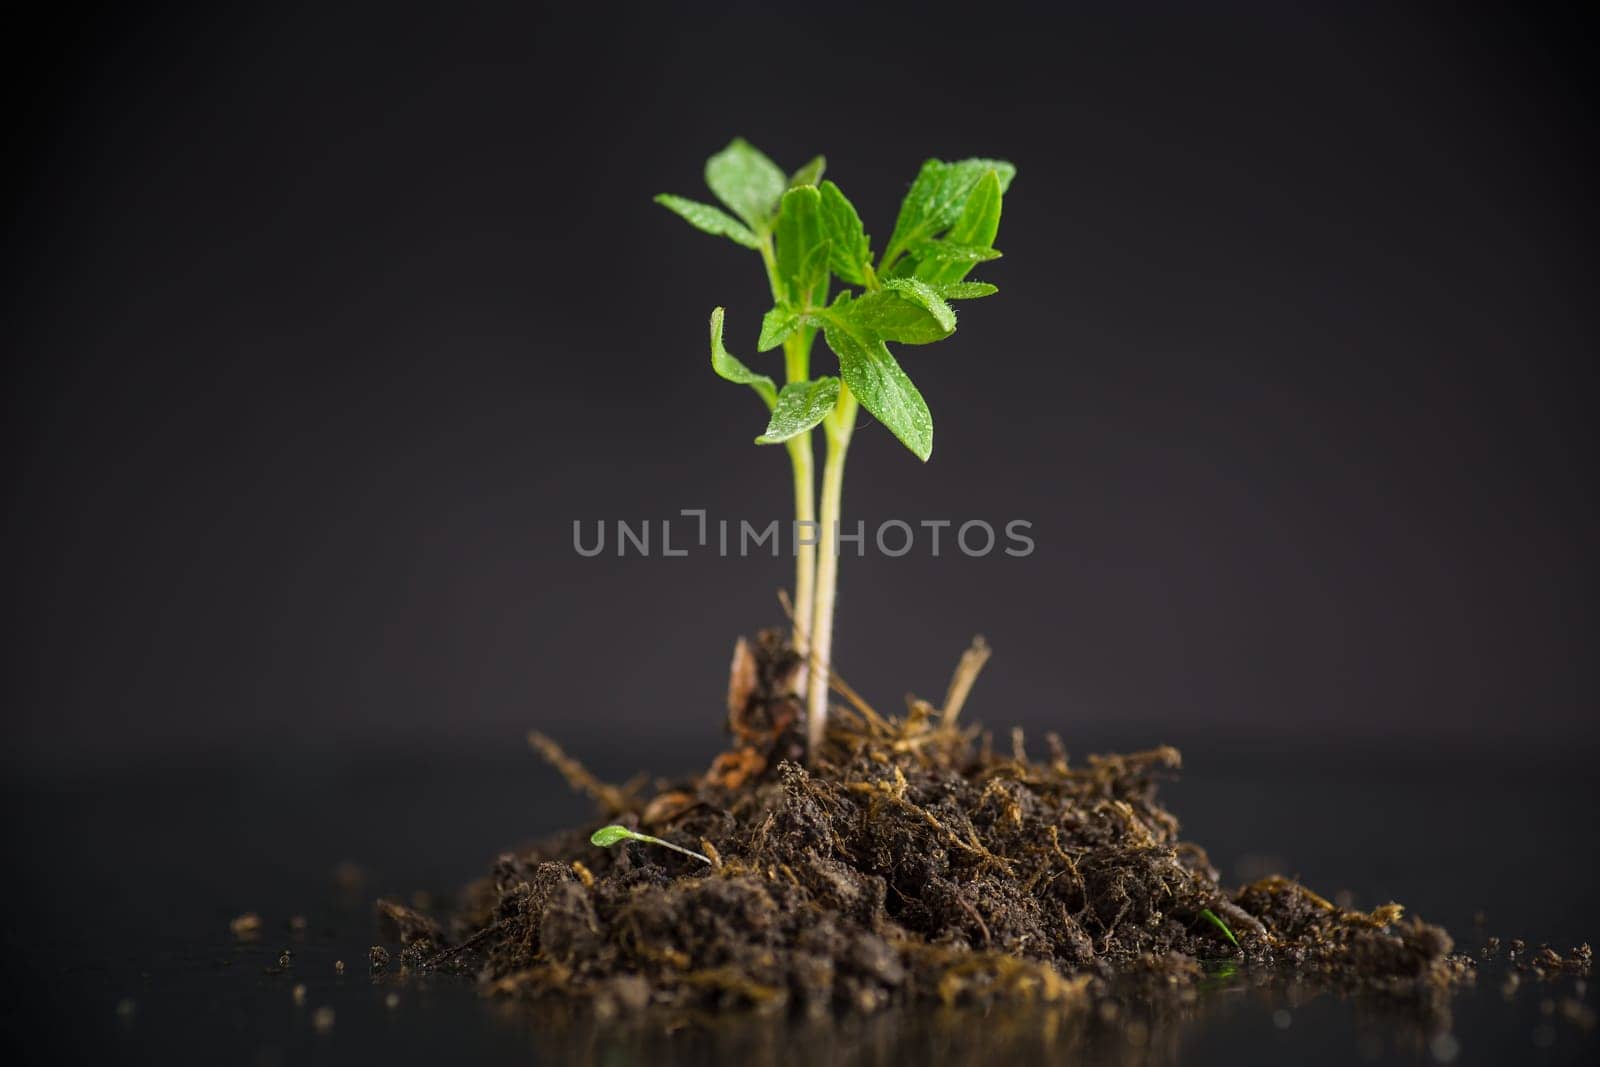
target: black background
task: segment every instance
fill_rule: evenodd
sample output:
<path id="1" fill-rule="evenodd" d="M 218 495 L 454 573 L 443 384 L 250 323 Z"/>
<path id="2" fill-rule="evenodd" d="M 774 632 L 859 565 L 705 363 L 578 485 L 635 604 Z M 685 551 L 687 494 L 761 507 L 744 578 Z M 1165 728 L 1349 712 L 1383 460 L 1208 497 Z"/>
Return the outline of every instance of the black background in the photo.
<path id="1" fill-rule="evenodd" d="M 772 558 L 578 558 L 572 522 L 662 520 L 687 507 L 764 523 L 789 507 L 786 457 L 751 445 L 762 409 L 707 367 L 706 313 L 726 304 L 731 348 L 751 363 L 766 291 L 758 259 L 649 203 L 660 190 L 702 198 L 702 160 L 740 134 L 791 168 L 820 151 L 880 242 L 921 159 L 987 154 L 1016 161 L 989 300 L 966 305 L 952 340 L 900 354 L 935 413 L 935 457 L 922 466 L 870 420 L 857 432 L 844 500 L 851 518 L 1032 521 L 1032 557 L 845 558 L 836 657 L 844 677 L 886 711 L 909 690 L 936 698 L 973 632 L 997 649 L 967 713 L 992 725 L 1059 730 L 1072 753 L 1177 741 L 1188 760 L 1173 806 L 1233 882 L 1276 868 L 1366 905 L 1399 898 L 1470 943 L 1475 910 L 1501 935 L 1593 941 L 1595 510 L 1586 430 L 1594 383 L 1589 113 L 1575 27 L 1452 6 L 1137 5 L 793 8 L 294 4 L 120 8 L 13 41 L 4 441 L 4 792 L 9 878 L 0 1036 L 40 1055 L 295 1062 L 488 1053 L 507 1044 L 465 987 L 399 1025 L 362 974 L 336 980 L 327 960 L 366 951 L 372 894 L 460 886 L 499 848 L 589 816 L 522 744 L 527 727 L 543 728 L 608 777 L 701 768 L 719 743 L 727 656 L 735 635 L 782 620 L 774 595 L 791 570 Z M 1314 1020 L 1297 1005 L 1292 1054 L 1262 1012 L 1242 1013 L 1196 1055 L 1349 1060 L 1346 1015 Z M 321 908 L 334 862 L 353 858 L 376 873 L 287 977 L 261 978 L 287 915 Z M 1503 1061 L 1529 1049 L 1537 997 L 1501 1008 L 1491 982 L 1459 1021 L 1465 1060 Z M 331 1044 L 291 1007 L 286 983 L 303 977 L 342 1020 Z M 261 946 L 229 945 L 227 919 L 254 908 L 270 923 Z"/>
<path id="2" fill-rule="evenodd" d="M 790 168 L 821 151 L 880 241 L 924 156 L 1004 155 L 1019 164 L 990 278 L 1002 294 L 967 306 L 955 339 L 901 355 L 935 412 L 935 458 L 923 467 L 874 424 L 857 434 L 845 502 L 853 518 L 1031 520 L 1039 548 L 1030 559 L 845 559 L 837 662 L 846 678 L 886 709 L 910 691 L 936 697 L 971 633 L 983 632 L 998 651 L 972 707 L 980 718 L 1136 746 L 1174 735 L 1224 747 L 1266 737 L 1371 743 L 1593 745 L 1593 495 L 1585 449 L 1592 366 L 1590 173 L 1577 157 L 1587 112 L 1565 27 L 1439 9 L 1107 6 L 759 12 L 734 3 L 636 9 L 292 4 L 223 12 L 204 7 L 101 14 L 40 46 L 42 67 L 19 84 L 7 371 L 7 764 L 26 771 L 249 758 L 262 751 L 520 746 L 522 730 L 716 742 L 727 652 L 735 634 L 775 622 L 788 565 L 768 559 L 578 559 L 572 521 L 662 519 L 687 506 L 765 521 L 788 508 L 785 456 L 749 445 L 763 415 L 750 394 L 712 378 L 704 349 L 707 311 L 728 305 L 730 347 L 750 361 L 766 289 L 754 255 L 696 232 L 648 201 L 659 190 L 703 198 L 702 159 L 740 133 Z"/>

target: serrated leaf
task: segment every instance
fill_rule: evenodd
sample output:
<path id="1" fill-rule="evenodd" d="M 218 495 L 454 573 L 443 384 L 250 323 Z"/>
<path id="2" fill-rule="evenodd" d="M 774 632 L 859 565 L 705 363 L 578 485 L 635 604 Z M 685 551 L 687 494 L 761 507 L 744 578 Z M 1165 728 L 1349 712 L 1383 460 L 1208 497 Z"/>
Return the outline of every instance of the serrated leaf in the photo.
<path id="1" fill-rule="evenodd" d="M 1003 192 L 998 172 L 990 169 L 984 173 L 975 185 L 964 206 L 961 214 L 946 236 L 951 243 L 979 247 L 992 247 L 997 234 L 1001 215 Z"/>
<path id="2" fill-rule="evenodd" d="M 809 307 L 819 285 L 826 281 L 828 262 L 822 229 L 820 193 L 815 186 L 801 186 L 783 194 L 775 232 L 777 241 L 776 257 L 779 276 L 791 303 L 798 307 Z"/>
<path id="3" fill-rule="evenodd" d="M 989 170 L 983 174 L 968 197 L 961 213 L 946 235 L 945 242 L 948 246 L 971 248 L 993 248 L 1000 221 L 1003 195 L 997 171 Z M 915 275 L 931 282 L 948 283 L 962 280 L 974 264 L 964 259 L 948 259 L 938 260 L 922 257 Z"/>
<path id="4" fill-rule="evenodd" d="M 797 329 L 802 325 L 802 316 L 789 308 L 772 308 L 764 315 L 758 345 L 758 352 L 766 352 L 780 345 Z"/>
<path id="5" fill-rule="evenodd" d="M 946 334 L 954 331 L 956 327 L 956 317 L 954 312 L 935 289 L 920 279 L 894 279 L 885 283 L 885 290 L 895 293 L 925 310 Z"/>
<path id="6" fill-rule="evenodd" d="M 725 349 L 723 341 L 723 329 L 725 309 L 718 307 L 710 315 L 711 360 L 714 372 L 726 380 L 739 384 L 749 385 L 760 395 L 770 409 L 775 405 L 777 392 L 774 383 L 769 377 L 755 373 Z"/>
<path id="7" fill-rule="evenodd" d="M 832 411 L 839 396 L 840 384 L 837 378 L 825 376 L 812 381 L 792 382 L 785 385 L 778 396 L 766 431 L 754 440 L 756 444 L 780 444 L 815 427 Z"/>
<path id="8" fill-rule="evenodd" d="M 914 344 L 925 344 L 944 339 L 954 331 L 956 324 L 954 312 L 936 292 L 923 281 L 912 279 L 890 279 L 882 290 L 867 293 L 852 302 L 844 315 L 852 325 L 867 335 L 878 339 Z"/>
<path id="9" fill-rule="evenodd" d="M 750 229 L 740 222 L 716 207 L 670 194 L 661 194 L 654 197 L 655 202 L 673 211 L 698 229 L 710 234 L 727 237 L 746 248 L 757 249 L 761 246 L 759 240 Z"/>
<path id="10" fill-rule="evenodd" d="M 826 166 L 825 156 L 818 155 L 796 171 L 789 177 L 788 188 L 794 188 L 804 185 L 819 185 Z"/>
<path id="11" fill-rule="evenodd" d="M 829 269 L 831 242 L 825 239 L 809 253 L 801 271 L 802 277 L 812 280 L 813 284 L 804 306 L 825 307 L 831 280 Z"/>
<path id="12" fill-rule="evenodd" d="M 838 358 L 843 380 L 864 406 L 916 455 L 925 462 L 931 454 L 933 429 L 931 415 L 921 395 L 882 342 L 830 310 L 823 320 L 825 341 Z"/>
<path id="13" fill-rule="evenodd" d="M 705 169 L 705 179 L 708 186 L 726 206 L 758 235 L 768 231 L 779 201 L 787 186 L 787 177 L 770 159 L 741 138 L 735 138 L 726 148 L 709 159 Z"/>
<path id="14" fill-rule="evenodd" d="M 972 281 L 962 281 L 933 286 L 945 300 L 968 299 L 975 299 L 991 295 L 999 291 L 994 284 Z"/>
<path id="15" fill-rule="evenodd" d="M 902 204 L 884 259 L 886 269 L 911 247 L 936 236 L 952 226 L 960 217 L 971 194 L 985 174 L 994 171 L 1002 194 L 1015 174 L 1015 167 L 1007 161 L 976 158 L 950 163 L 934 160 L 926 161 Z"/>
<path id="16" fill-rule="evenodd" d="M 824 233 L 831 243 L 830 266 L 839 277 L 852 284 L 866 286 L 871 275 L 871 258 L 870 243 L 858 213 L 836 184 L 825 180 L 820 187 L 822 218 Z"/>
<path id="17" fill-rule="evenodd" d="M 933 317 L 923 308 L 889 291 L 877 291 L 863 296 L 852 305 L 850 320 L 866 334 L 877 339 L 920 345 L 942 340 L 950 335 L 950 331 L 941 328 Z"/>
<path id="18" fill-rule="evenodd" d="M 920 244 L 912 251 L 918 262 L 955 263 L 971 265 L 981 262 L 991 261 L 1003 257 L 998 249 L 958 244 L 942 240 L 932 240 Z"/>

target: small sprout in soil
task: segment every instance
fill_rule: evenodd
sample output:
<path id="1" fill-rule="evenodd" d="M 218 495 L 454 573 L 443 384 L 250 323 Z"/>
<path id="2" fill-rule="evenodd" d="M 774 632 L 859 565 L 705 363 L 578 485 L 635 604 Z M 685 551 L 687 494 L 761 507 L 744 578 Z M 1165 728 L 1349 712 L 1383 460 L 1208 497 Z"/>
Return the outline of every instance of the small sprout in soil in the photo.
<path id="1" fill-rule="evenodd" d="M 662 846 L 694 858 L 711 865 L 712 861 L 708 856 L 656 837 L 636 832 L 615 824 L 598 829 L 591 837 L 591 843 L 599 847 L 608 848 L 624 840 L 629 840 Z"/>
<path id="2" fill-rule="evenodd" d="M 691 848 L 684 848 L 669 841 L 663 841 L 658 837 L 651 837 L 646 833 L 636 833 L 623 825 L 613 825 L 602 826 L 589 837 L 589 845 L 597 845 L 601 848 L 610 848 L 620 841 L 641 841 L 647 845 L 660 845 L 664 848 L 669 848 L 676 853 L 682 853 L 686 856 L 692 856 L 703 864 L 710 864 L 710 856 L 702 856 Z"/>
<path id="3" fill-rule="evenodd" d="M 711 364 L 716 375 L 754 390 L 771 416 L 756 444 L 785 446 L 793 473 L 795 521 L 794 645 L 808 666 L 796 683 L 796 695 L 805 699 L 808 750 L 813 763 L 825 734 L 840 539 L 838 535 L 845 457 L 861 407 L 871 414 L 922 461 L 931 457 L 934 427 L 928 405 L 885 342 L 919 347 L 949 337 L 957 327 L 951 303 L 995 294 L 996 286 L 966 277 L 975 266 L 1001 257 L 994 245 L 1004 196 L 1016 169 L 1000 159 L 926 160 L 904 198 L 890 237 L 877 256 L 855 207 L 834 182 L 822 178 L 826 162 L 820 155 L 790 175 L 741 138 L 706 161 L 705 182 L 726 209 L 665 193 L 654 199 L 695 227 L 760 254 L 773 304 L 761 323 L 756 351 L 783 350 L 783 385 L 747 366 L 723 346 L 724 308 L 710 314 Z M 837 357 L 838 375 L 814 375 L 810 360 L 817 337 Z M 827 443 L 819 491 L 811 436 L 819 426 Z"/>
<path id="4" fill-rule="evenodd" d="M 1227 939 L 1236 948 L 1241 948 L 1239 942 L 1226 922 L 1209 909 L 1202 909 L 1199 916 L 1217 927 Z"/>

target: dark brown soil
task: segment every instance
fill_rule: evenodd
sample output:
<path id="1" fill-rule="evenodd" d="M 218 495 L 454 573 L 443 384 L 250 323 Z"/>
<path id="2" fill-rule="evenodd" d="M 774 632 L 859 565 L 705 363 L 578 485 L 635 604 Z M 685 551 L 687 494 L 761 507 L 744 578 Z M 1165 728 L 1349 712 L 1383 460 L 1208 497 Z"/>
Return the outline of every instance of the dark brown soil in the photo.
<path id="1" fill-rule="evenodd" d="M 1288 963 L 1336 982 L 1424 1000 L 1471 976 L 1472 960 L 1453 954 L 1450 936 L 1389 904 L 1368 913 L 1342 909 L 1290 880 L 1274 876 L 1237 889 L 1224 889 L 1203 848 L 1180 839 L 1178 820 L 1157 801 L 1156 783 L 1181 767 L 1173 748 L 1071 761 L 1057 737 L 1043 738 L 1044 758 L 1029 757 L 1019 731 L 998 751 L 989 736 L 959 723 L 960 704 L 986 653 L 979 646 L 966 658 L 942 710 L 914 701 L 903 718 L 885 719 L 850 694 L 833 716 L 826 745 L 810 768 L 803 765 L 799 705 L 790 691 L 797 660 L 775 635 L 736 652 L 728 705 L 734 745 L 704 775 L 652 793 L 600 784 L 545 737 L 531 741 L 575 785 L 594 796 L 604 818 L 523 853 L 503 855 L 442 922 L 390 901 L 378 905 L 384 935 L 401 946 L 392 958 L 374 949 L 372 967 L 472 970 L 491 992 L 513 996 L 583 998 L 603 1015 L 655 1006 L 682 1011 L 739 1007 L 873 1010 L 897 1002 L 1087 1001 L 1129 978 L 1189 986 L 1203 976 L 1198 960 L 1232 957 L 1258 964 Z M 711 864 L 660 847 L 629 842 L 605 851 L 588 842 L 591 831 L 613 821 L 707 854 Z M 1203 913 L 1223 919 L 1243 946 L 1237 949 Z"/>

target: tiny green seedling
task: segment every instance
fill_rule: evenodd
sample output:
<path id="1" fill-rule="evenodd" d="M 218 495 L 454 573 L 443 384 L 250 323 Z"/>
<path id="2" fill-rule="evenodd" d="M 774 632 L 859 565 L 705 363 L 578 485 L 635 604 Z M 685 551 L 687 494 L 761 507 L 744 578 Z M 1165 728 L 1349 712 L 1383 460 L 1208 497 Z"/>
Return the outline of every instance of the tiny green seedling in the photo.
<path id="1" fill-rule="evenodd" d="M 608 848 L 626 840 L 661 846 L 700 860 L 710 865 L 712 861 L 706 856 L 700 853 L 656 837 L 636 832 L 622 826 L 613 824 L 600 828 L 591 837 L 591 843 L 599 847 Z"/>
<path id="2" fill-rule="evenodd" d="M 697 228 L 757 252 L 763 261 L 773 305 L 761 321 L 757 351 L 783 350 L 785 375 L 781 391 L 771 377 L 752 370 L 723 347 L 724 308 L 715 309 L 710 316 L 711 363 L 718 376 L 753 388 L 771 414 L 756 444 L 785 444 L 793 468 L 796 530 L 794 644 L 811 665 L 796 687 L 807 702 L 808 749 L 814 757 L 824 737 L 839 549 L 838 531 L 844 462 L 860 406 L 866 408 L 922 461 L 931 456 L 933 427 L 928 405 L 885 343 L 921 345 L 949 337 L 957 325 L 951 301 L 989 296 L 998 290 L 991 284 L 966 279 L 975 265 L 1001 256 L 994 247 L 1004 194 L 1016 171 L 1008 161 L 981 158 L 925 162 L 901 204 L 892 235 L 877 258 L 857 211 L 834 182 L 822 179 L 826 161 L 820 155 L 789 175 L 749 143 L 737 138 L 705 164 L 705 182 L 730 211 L 665 193 L 655 199 Z M 812 345 L 819 333 L 838 360 L 839 375 L 811 376 Z M 818 509 L 811 434 L 820 424 L 827 438 Z M 834 279 L 846 286 L 829 299 Z"/>
<path id="3" fill-rule="evenodd" d="M 1232 930 L 1222 919 L 1209 909 L 1202 909 L 1199 916 L 1218 928 L 1221 932 L 1234 947 L 1242 949 Z"/>

